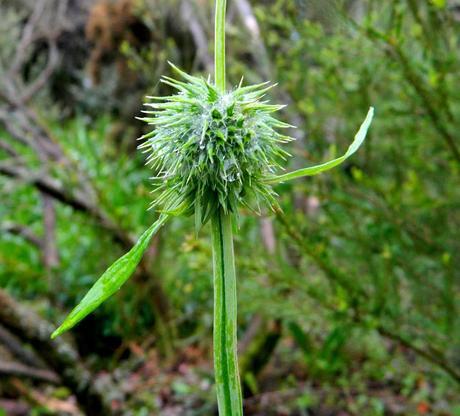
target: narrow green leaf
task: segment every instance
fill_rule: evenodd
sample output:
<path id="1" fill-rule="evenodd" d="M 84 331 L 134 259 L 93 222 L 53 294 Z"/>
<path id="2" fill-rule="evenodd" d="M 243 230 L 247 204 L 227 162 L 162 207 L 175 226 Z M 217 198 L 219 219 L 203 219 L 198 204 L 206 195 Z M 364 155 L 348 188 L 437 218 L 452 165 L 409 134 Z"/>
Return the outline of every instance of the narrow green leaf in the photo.
<path id="1" fill-rule="evenodd" d="M 51 336 L 53 339 L 65 332 L 73 327 L 93 311 L 116 292 L 117 292 L 133 273 L 138 265 L 152 237 L 168 219 L 168 215 L 162 214 L 158 220 L 143 233 L 136 244 L 129 252 L 112 264 L 93 286 L 78 305 L 72 311 L 67 317 L 62 324 Z"/>
<path id="2" fill-rule="evenodd" d="M 333 168 L 342 163 L 356 152 L 364 141 L 368 130 L 374 115 L 374 108 L 371 106 L 366 118 L 362 124 L 352 143 L 345 154 L 338 158 L 322 164 L 302 169 L 282 175 L 272 177 L 267 179 L 266 183 L 275 184 L 306 176 L 313 176 Z"/>

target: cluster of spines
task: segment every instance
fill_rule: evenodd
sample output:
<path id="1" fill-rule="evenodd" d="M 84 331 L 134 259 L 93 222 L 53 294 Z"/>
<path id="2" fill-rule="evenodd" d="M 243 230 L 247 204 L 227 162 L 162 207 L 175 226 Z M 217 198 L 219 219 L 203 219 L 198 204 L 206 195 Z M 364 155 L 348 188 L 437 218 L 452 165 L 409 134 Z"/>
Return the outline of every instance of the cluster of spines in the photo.
<path id="1" fill-rule="evenodd" d="M 157 184 L 154 192 L 159 196 L 153 201 L 153 207 L 175 214 L 195 212 L 198 224 L 205 223 L 217 208 L 236 213 L 239 204 L 258 210 L 260 199 L 270 206 L 276 205 L 274 190 L 263 180 L 281 167 L 280 163 L 290 155 L 280 147 L 292 138 L 278 133 L 277 129 L 292 127 L 272 117 L 274 112 L 281 110 L 285 106 L 271 105 L 261 100 L 272 86 L 267 83 L 244 87 L 240 84 L 236 89 L 220 94 L 210 81 L 187 74 L 172 65 L 173 69 L 186 81 L 181 81 L 165 76 L 161 81 L 179 91 L 174 95 L 163 97 L 147 97 L 152 101 L 145 104 L 149 109 L 143 112 L 148 115 L 140 119 L 154 126 L 152 131 L 140 138 L 143 142 L 139 147 L 149 154 L 147 162 L 158 174 L 153 178 Z"/>

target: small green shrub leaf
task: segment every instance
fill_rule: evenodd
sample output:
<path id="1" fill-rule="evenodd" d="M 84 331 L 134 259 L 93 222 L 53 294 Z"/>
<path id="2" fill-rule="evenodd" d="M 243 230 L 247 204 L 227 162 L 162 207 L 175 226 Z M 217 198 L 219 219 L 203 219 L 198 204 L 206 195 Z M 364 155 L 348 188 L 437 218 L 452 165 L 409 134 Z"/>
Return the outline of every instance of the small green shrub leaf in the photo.
<path id="1" fill-rule="evenodd" d="M 275 184 L 302 177 L 315 175 L 331 169 L 342 163 L 356 152 L 364 141 L 373 118 L 374 114 L 374 108 L 371 106 L 366 118 L 362 124 L 352 143 L 345 154 L 338 158 L 322 164 L 298 170 L 285 174 L 268 178 L 266 182 L 270 184 Z"/>
<path id="2" fill-rule="evenodd" d="M 92 312 L 111 296 L 118 291 L 134 272 L 148 246 L 151 239 L 166 221 L 169 216 L 162 213 L 159 219 L 146 230 L 141 236 L 133 248 L 109 267 L 93 286 L 78 305 L 74 308 L 61 325 L 51 336 L 53 339 L 72 328 L 83 319 Z"/>

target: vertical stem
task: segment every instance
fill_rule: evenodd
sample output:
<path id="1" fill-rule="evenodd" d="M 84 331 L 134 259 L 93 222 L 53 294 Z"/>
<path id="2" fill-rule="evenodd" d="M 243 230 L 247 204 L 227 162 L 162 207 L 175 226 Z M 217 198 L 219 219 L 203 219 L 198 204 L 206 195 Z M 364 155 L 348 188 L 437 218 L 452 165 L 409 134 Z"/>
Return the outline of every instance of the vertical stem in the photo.
<path id="1" fill-rule="evenodd" d="M 226 65 L 225 32 L 226 10 L 226 0 L 216 0 L 215 25 L 215 83 L 217 88 L 220 92 L 224 92 L 226 87 Z"/>
<path id="2" fill-rule="evenodd" d="M 243 415 L 242 406 L 242 399 L 237 356 L 237 302 L 236 279 L 232 231 L 232 214 L 226 214 L 220 209 L 212 219 L 212 236 L 214 283 L 214 362 L 216 386 L 219 412 L 219 416 L 239 416 Z"/>
<path id="3" fill-rule="evenodd" d="M 214 364 L 219 416 L 243 416 L 242 398 L 237 355 L 237 303 L 236 280 L 232 231 L 232 216 L 219 209 L 212 219 L 212 238 L 214 281 Z M 225 92 L 226 86 L 226 61 L 225 36 L 226 0 L 216 0 L 215 31 L 215 84 L 219 92 Z"/>

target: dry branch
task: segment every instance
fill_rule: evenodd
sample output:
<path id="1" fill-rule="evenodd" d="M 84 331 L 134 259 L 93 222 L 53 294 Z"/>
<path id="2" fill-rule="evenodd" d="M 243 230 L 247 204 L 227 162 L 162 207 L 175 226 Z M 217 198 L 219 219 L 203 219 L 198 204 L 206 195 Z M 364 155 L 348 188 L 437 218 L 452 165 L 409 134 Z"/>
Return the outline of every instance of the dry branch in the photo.
<path id="1" fill-rule="evenodd" d="M 30 350 L 25 348 L 19 339 L 16 337 L 9 331 L 0 324 L 0 344 L 7 348 L 8 351 L 10 352 L 19 360 L 24 364 L 34 367 L 39 368 L 43 367 L 42 361 Z"/>
<path id="2" fill-rule="evenodd" d="M 181 4 L 181 13 L 182 21 L 187 24 L 191 35 L 195 44 L 197 59 L 204 67 L 208 73 L 212 73 L 214 65 L 213 58 L 209 52 L 208 45 L 208 37 L 200 20 L 198 15 L 197 17 L 196 9 L 197 5 L 189 0 L 184 0 Z"/>
<path id="3" fill-rule="evenodd" d="M 41 248 L 42 242 L 40 238 L 31 230 L 27 227 L 21 224 L 7 223 L 1 225 L 0 230 L 4 232 L 22 237 L 26 241 L 36 247 Z"/>
<path id="4" fill-rule="evenodd" d="M 95 385 L 92 375 L 81 363 L 81 359 L 75 349 L 63 339 L 51 341 L 50 336 L 53 330 L 53 326 L 31 311 L 18 303 L 4 291 L 0 289 L 0 323 L 21 339 L 30 344 L 51 369 L 60 375 L 63 384 L 69 388 L 75 395 L 81 408 L 88 414 L 107 415 L 113 414 L 109 404 L 105 403 L 104 395 Z"/>
<path id="5" fill-rule="evenodd" d="M 364 319 L 361 312 L 362 305 L 369 300 L 369 296 L 362 288 L 352 285 L 353 278 L 344 274 L 333 266 L 326 263 L 309 245 L 309 244 L 286 219 L 282 213 L 279 211 L 277 216 L 287 233 L 297 245 L 300 250 L 311 259 L 324 274 L 327 279 L 340 286 L 346 291 L 351 300 L 350 307 L 352 309 L 354 322 L 361 324 Z M 429 346 L 425 348 L 419 347 L 415 342 L 397 333 L 380 323 L 375 329 L 382 336 L 412 351 L 432 364 L 443 370 L 447 374 L 460 385 L 460 371 L 439 351 L 435 350 Z"/>
<path id="6" fill-rule="evenodd" d="M 54 384 L 60 384 L 60 379 L 55 373 L 48 370 L 43 369 L 39 369 L 27 366 L 19 363 L 11 362 L 6 362 L 0 361 L 0 375 L 5 376 L 11 376 L 22 377 Z"/>

